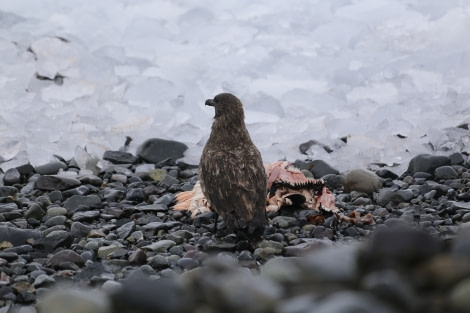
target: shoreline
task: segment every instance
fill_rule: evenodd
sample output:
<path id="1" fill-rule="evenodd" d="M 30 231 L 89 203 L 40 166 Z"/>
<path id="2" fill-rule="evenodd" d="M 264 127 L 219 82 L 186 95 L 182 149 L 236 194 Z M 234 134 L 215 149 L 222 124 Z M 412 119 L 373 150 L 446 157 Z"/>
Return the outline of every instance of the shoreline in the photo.
<path id="1" fill-rule="evenodd" d="M 141 157 L 122 151 L 107 151 L 101 160 L 60 160 L 35 167 L 25 165 L 2 175 L 0 190 L 0 304 L 0 313 L 15 309 L 27 312 L 59 312 L 62 299 L 89 304 L 101 312 L 126 312 L 126 308 L 148 313 L 160 307 L 165 312 L 192 311 L 196 308 L 233 311 L 243 309 L 249 312 L 301 312 L 315 305 L 324 313 L 331 307 L 364 306 L 368 311 L 407 312 L 465 310 L 469 308 L 465 299 L 470 283 L 470 268 L 466 265 L 470 256 L 468 233 L 470 225 L 470 163 L 467 154 L 444 156 L 418 155 L 408 165 L 408 175 L 399 175 L 387 169 L 365 172 L 381 182 L 381 187 L 366 185 L 367 179 L 350 177 L 348 173 L 327 172 L 333 170 L 326 162 L 314 166 L 312 172 L 322 170 L 339 207 L 344 212 L 371 213 L 376 224 L 334 223 L 331 218 L 320 225 L 309 223 L 309 209 L 285 208 L 268 215 L 272 229 L 252 251 L 242 244 L 220 224 L 218 234 L 212 234 L 213 222 L 211 212 L 198 215 L 192 220 L 189 212 L 172 210 L 176 193 L 191 190 L 197 179 L 197 166 L 174 161 L 185 151 L 180 143 L 157 140 L 138 152 Z M 156 156 L 153 149 L 166 144 L 165 152 L 152 162 L 142 162 L 142 156 Z M 309 161 L 291 160 L 299 168 L 309 169 Z M 106 166 L 98 170 L 96 161 Z M 88 169 L 79 170 L 80 164 Z"/>

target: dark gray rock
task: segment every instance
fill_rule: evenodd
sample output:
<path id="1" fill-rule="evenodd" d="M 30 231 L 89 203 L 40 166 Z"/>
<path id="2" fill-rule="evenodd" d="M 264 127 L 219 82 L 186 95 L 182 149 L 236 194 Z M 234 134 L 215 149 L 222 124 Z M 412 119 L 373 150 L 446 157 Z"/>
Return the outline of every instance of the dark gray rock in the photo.
<path id="1" fill-rule="evenodd" d="M 135 223 L 134 221 L 130 221 L 130 222 L 124 224 L 117 229 L 117 233 L 120 239 L 126 239 L 134 230 L 135 232 Z"/>
<path id="2" fill-rule="evenodd" d="M 200 265 L 198 260 L 190 258 L 182 258 L 177 261 L 177 264 L 181 269 L 186 270 L 190 270 L 196 268 Z"/>
<path id="3" fill-rule="evenodd" d="M 156 269 L 161 269 L 166 268 L 170 266 L 170 264 L 167 258 L 161 255 L 157 254 L 149 259 L 148 262 L 149 265 Z"/>
<path id="4" fill-rule="evenodd" d="M 11 196 L 13 196 L 20 191 L 14 187 L 10 186 L 0 186 L 0 198 Z"/>
<path id="5" fill-rule="evenodd" d="M 166 206 L 170 205 L 175 199 L 175 195 L 171 194 L 166 194 L 157 199 L 154 203 L 155 204 L 160 204 Z"/>
<path id="6" fill-rule="evenodd" d="M 54 161 L 38 166 L 35 168 L 35 172 L 42 175 L 54 175 L 58 173 L 60 169 L 67 169 L 67 165 L 63 162 L 59 161 Z"/>
<path id="7" fill-rule="evenodd" d="M 81 184 L 77 179 L 71 178 L 59 175 L 48 175 L 44 176 L 40 176 L 37 180 L 35 184 L 37 189 L 49 191 L 60 190 L 64 190 L 78 186 Z"/>
<path id="8" fill-rule="evenodd" d="M 62 194 L 63 198 L 68 198 L 75 195 L 85 195 L 89 193 L 90 189 L 89 187 L 82 185 L 81 186 L 67 190 L 63 191 Z"/>
<path id="9" fill-rule="evenodd" d="M 459 177 L 458 174 L 452 166 L 441 166 L 437 168 L 436 168 L 434 172 L 434 175 L 435 179 L 443 179 L 445 180 L 458 178 Z"/>
<path id="10" fill-rule="evenodd" d="M 335 238 L 333 230 L 331 228 L 327 228 L 323 226 L 316 226 L 313 231 L 312 234 L 314 238 L 320 238 L 318 239 L 324 238 L 326 238 L 332 240 Z"/>
<path id="11" fill-rule="evenodd" d="M 95 186 L 100 186 L 103 182 L 103 180 L 99 177 L 95 175 L 91 174 L 83 174 L 85 175 L 80 175 L 76 177 L 82 184 L 89 184 Z"/>
<path id="12" fill-rule="evenodd" d="M 70 229 L 71 233 L 72 236 L 76 238 L 83 238 L 87 236 L 93 228 L 91 226 L 78 222 L 73 222 Z"/>
<path id="13" fill-rule="evenodd" d="M 388 189 L 381 189 L 378 194 L 377 199 L 377 203 L 382 206 L 386 206 L 389 202 L 391 202 L 395 204 L 400 204 L 398 203 L 404 202 L 404 197 L 400 194 L 395 191 Z"/>
<path id="14" fill-rule="evenodd" d="M 402 190 L 398 190 L 396 193 L 400 196 L 402 197 L 404 202 L 408 202 L 412 200 L 414 198 L 414 194 L 412 190 L 406 189 Z"/>
<path id="15" fill-rule="evenodd" d="M 161 162 L 165 160 L 175 161 L 183 156 L 188 147 L 184 144 L 180 142 L 155 138 L 147 140 L 138 147 L 137 151 L 137 155 L 144 160 L 149 163 L 157 163 Z"/>
<path id="16" fill-rule="evenodd" d="M 457 152 L 453 153 L 454 154 L 449 155 L 450 163 L 452 165 L 460 165 L 464 163 L 464 158 L 461 153 Z"/>
<path id="17" fill-rule="evenodd" d="M 18 253 L 16 252 L 11 251 L 9 252 L 4 252 L 0 251 L 0 258 L 6 260 L 7 262 L 11 262 L 16 260 L 17 258 L 18 260 Z"/>
<path id="18" fill-rule="evenodd" d="M 50 227 L 60 225 L 64 225 L 64 224 L 67 219 L 67 217 L 65 216 L 54 216 L 47 219 L 44 224 L 48 227 Z"/>
<path id="19" fill-rule="evenodd" d="M 344 185 L 344 176 L 340 175 L 330 174 L 328 174 L 322 177 L 322 178 L 325 182 L 326 185 L 331 191 L 342 188 Z"/>
<path id="20" fill-rule="evenodd" d="M 309 154 L 308 151 L 312 146 L 316 146 L 320 149 L 324 150 L 329 153 L 331 153 L 333 150 L 328 146 L 316 140 L 309 140 L 309 141 L 302 143 L 299 146 L 299 151 L 303 154 L 307 155 Z"/>
<path id="21" fill-rule="evenodd" d="M 434 174 L 435 169 L 441 166 L 448 165 L 451 163 L 449 157 L 443 156 L 438 156 L 426 154 L 420 154 L 410 160 L 406 173 L 413 176 L 416 172 L 425 172 L 430 174 Z"/>
<path id="22" fill-rule="evenodd" d="M 125 191 L 118 189 L 114 189 L 106 187 L 103 192 L 103 199 L 109 203 L 110 202 L 118 202 L 125 198 L 126 194 Z"/>
<path id="23" fill-rule="evenodd" d="M 272 222 L 273 224 L 274 225 L 281 228 L 287 228 L 295 226 L 298 226 L 300 222 L 296 218 L 287 216 L 281 216 L 281 215 L 273 218 Z"/>
<path id="24" fill-rule="evenodd" d="M 442 244 L 439 240 L 424 232 L 407 227 L 400 226 L 384 229 L 380 229 L 374 233 L 359 257 L 360 269 L 367 271 L 376 268 L 385 268 L 389 266 L 412 266 L 429 259 L 438 254 L 442 251 Z"/>
<path id="25" fill-rule="evenodd" d="M 126 200 L 132 201 L 137 203 L 144 202 L 147 198 L 147 196 L 143 188 L 135 188 L 128 190 L 126 194 Z"/>
<path id="26" fill-rule="evenodd" d="M 382 178 L 386 179 L 388 178 L 393 180 L 398 178 L 398 175 L 392 171 L 388 169 L 380 169 L 375 172 L 377 176 L 381 177 Z"/>
<path id="27" fill-rule="evenodd" d="M 84 221 L 88 221 L 97 219 L 100 215 L 100 212 L 98 211 L 78 211 L 80 212 L 76 212 L 73 214 L 71 219 L 74 221 L 78 221 L 79 222 Z"/>
<path id="28" fill-rule="evenodd" d="M 49 197 L 51 202 L 54 203 L 58 202 L 57 201 L 61 202 L 63 199 L 62 192 L 58 191 L 53 191 L 49 193 Z"/>
<path id="29" fill-rule="evenodd" d="M 169 186 L 180 183 L 179 182 L 179 180 L 171 176 L 172 175 L 165 174 L 162 178 L 159 183 L 159 185 L 168 186 Z"/>
<path id="30" fill-rule="evenodd" d="M 374 271 L 363 278 L 362 282 L 363 288 L 381 299 L 389 303 L 392 303 L 403 310 L 410 311 L 414 311 L 416 304 L 416 295 L 407 278 L 392 270 L 388 269 L 386 270 Z"/>
<path id="31" fill-rule="evenodd" d="M 6 203 L 0 204 L 0 213 L 2 213 L 11 212 L 19 209 L 17 203 L 13 202 L 9 202 L 11 203 Z"/>
<path id="32" fill-rule="evenodd" d="M 73 212 L 77 210 L 79 206 L 84 206 L 88 207 L 92 209 L 96 209 L 101 208 L 102 203 L 100 197 L 95 194 L 84 196 L 76 195 L 71 197 L 65 201 L 63 205 L 68 211 L 69 212 Z"/>
<path id="33" fill-rule="evenodd" d="M 140 159 L 130 153 L 122 151 L 105 151 L 103 158 L 104 159 L 116 164 L 132 164 L 136 163 Z"/>
<path id="34" fill-rule="evenodd" d="M 424 172 L 417 172 L 413 174 L 413 178 L 422 178 L 426 180 L 429 180 L 433 178 L 433 174 L 428 173 Z"/>
<path id="35" fill-rule="evenodd" d="M 4 183 L 5 185 L 9 185 L 10 186 L 16 184 L 20 182 L 21 175 L 19 171 L 15 168 L 11 168 L 6 171 L 4 177 L 3 176 Z"/>
<path id="36" fill-rule="evenodd" d="M 41 233 L 37 230 L 29 229 L 22 229 L 10 227 L 6 227 L 2 226 L 0 229 L 0 240 L 10 242 L 13 246 L 17 246 L 25 244 L 28 239 L 36 239 L 41 237 Z"/>
<path id="37" fill-rule="evenodd" d="M 186 305 L 183 295 L 177 285 L 176 280 L 164 279 L 153 280 L 148 278 L 148 275 L 140 271 L 123 281 L 122 288 L 112 295 L 114 306 L 123 312 L 160 312 L 164 313 L 175 312 L 180 312 Z"/>
<path id="38" fill-rule="evenodd" d="M 60 247 L 68 248 L 72 245 L 73 239 L 70 233 L 66 231 L 60 231 L 49 234 L 51 235 L 34 240 L 33 247 L 37 248 L 41 248 L 48 252 L 51 252 Z"/>
<path id="39" fill-rule="evenodd" d="M 134 264 L 141 265 L 146 263 L 147 261 L 147 257 L 144 251 L 140 249 L 136 249 L 136 250 L 131 252 L 128 258 L 129 263 Z"/>
<path id="40" fill-rule="evenodd" d="M 22 175 L 29 176 L 33 174 L 34 172 L 34 167 L 30 164 L 29 163 L 16 167 L 16 168 L 19 172 Z"/>
<path id="41" fill-rule="evenodd" d="M 84 266 L 84 261 L 81 256 L 72 250 L 66 249 L 60 251 L 56 253 L 47 261 L 46 266 L 57 268 L 61 266 L 64 263 L 71 263 L 75 264 L 80 267 Z"/>
<path id="42" fill-rule="evenodd" d="M 329 164 L 322 160 L 315 160 L 311 162 L 312 167 L 310 169 L 311 172 L 316 179 L 321 178 L 326 175 L 332 174 L 336 175 L 340 174 L 338 170 L 330 166 Z"/>

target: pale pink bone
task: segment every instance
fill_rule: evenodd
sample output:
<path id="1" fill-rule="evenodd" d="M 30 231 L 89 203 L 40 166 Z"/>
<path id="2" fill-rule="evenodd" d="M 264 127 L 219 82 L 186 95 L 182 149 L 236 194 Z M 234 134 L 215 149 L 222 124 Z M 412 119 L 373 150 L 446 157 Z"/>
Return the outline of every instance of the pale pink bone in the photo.
<path id="1" fill-rule="evenodd" d="M 363 217 L 358 216 L 356 212 L 353 216 L 346 216 L 342 214 L 335 204 L 335 197 L 327 187 L 323 186 L 320 192 L 315 193 L 314 189 L 308 188 L 308 184 L 323 183 L 323 181 L 305 177 L 302 172 L 287 161 L 279 161 L 264 165 L 267 174 L 268 190 L 276 183 L 282 182 L 292 184 L 307 184 L 307 187 L 297 188 L 291 188 L 285 185 L 279 185 L 272 196 L 268 192 L 266 212 L 275 212 L 285 205 L 293 205 L 292 201 L 289 197 L 295 195 L 301 195 L 305 198 L 305 202 L 298 205 L 311 209 L 327 211 L 337 215 L 340 221 L 350 222 L 354 224 L 359 223 L 365 223 L 374 224 L 373 218 L 369 214 Z M 181 192 L 176 197 L 177 203 L 174 207 L 175 210 L 189 210 L 193 219 L 198 214 L 210 211 L 209 206 L 202 192 L 198 181 L 192 191 Z"/>

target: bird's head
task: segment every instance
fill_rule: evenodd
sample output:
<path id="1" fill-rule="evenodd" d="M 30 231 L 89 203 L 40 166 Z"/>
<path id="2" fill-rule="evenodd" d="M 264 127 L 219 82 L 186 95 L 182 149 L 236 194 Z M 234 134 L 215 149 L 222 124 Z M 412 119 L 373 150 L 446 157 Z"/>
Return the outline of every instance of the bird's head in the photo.
<path id="1" fill-rule="evenodd" d="M 212 106 L 215 108 L 215 119 L 223 119 L 228 121 L 226 122 L 244 122 L 244 113 L 243 106 L 240 100 L 235 96 L 229 93 L 221 93 L 214 97 L 214 99 L 210 99 L 206 100 L 205 105 Z"/>

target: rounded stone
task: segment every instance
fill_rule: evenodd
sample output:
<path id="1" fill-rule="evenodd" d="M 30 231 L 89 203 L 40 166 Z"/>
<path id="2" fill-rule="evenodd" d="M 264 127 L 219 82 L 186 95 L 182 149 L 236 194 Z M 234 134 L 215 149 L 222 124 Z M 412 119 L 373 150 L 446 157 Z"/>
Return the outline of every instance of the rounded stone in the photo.
<path id="1" fill-rule="evenodd" d="M 338 170 L 332 167 L 326 162 L 322 160 L 313 160 L 311 163 L 312 167 L 310 171 L 313 175 L 314 178 L 321 178 L 325 176 L 331 174 L 336 175 L 340 174 Z"/>
<path id="2" fill-rule="evenodd" d="M 406 172 L 411 175 L 413 175 L 418 172 L 425 172 L 430 174 L 434 174 L 435 169 L 441 166 L 448 165 L 450 164 L 450 159 L 446 156 L 438 156 L 426 154 L 420 154 L 420 155 L 413 157 L 410 161 Z"/>
<path id="3" fill-rule="evenodd" d="M 147 140 L 140 145 L 137 150 L 137 155 L 144 160 L 149 163 L 158 163 L 165 160 L 175 161 L 183 156 L 188 147 L 184 144 L 180 142 L 168 140 L 157 138 L 153 138 Z"/>
<path id="4" fill-rule="evenodd" d="M 92 227 L 79 222 L 73 222 L 70 229 L 71 233 L 72 236 L 76 238 L 83 238 L 87 236 L 90 232 L 92 229 Z"/>
<path id="5" fill-rule="evenodd" d="M 363 192 L 370 195 L 382 188 L 382 182 L 378 176 L 374 173 L 366 170 L 360 169 L 354 169 L 346 173 L 344 177 L 344 188 L 345 192 L 357 191 L 358 192 Z"/>
<path id="6" fill-rule="evenodd" d="M 16 184 L 20 182 L 21 175 L 19 171 L 15 168 L 11 168 L 6 171 L 3 178 L 4 182 L 5 185 L 9 185 L 10 186 Z"/>
<path id="7" fill-rule="evenodd" d="M 45 223 L 46 226 L 50 227 L 58 225 L 64 225 L 65 221 L 67 220 L 66 216 L 61 215 L 59 216 L 55 216 L 48 218 L 46 222 Z"/>
<path id="8" fill-rule="evenodd" d="M 442 166 L 437 168 L 436 168 L 434 172 L 435 179 L 443 179 L 445 180 L 458 178 L 458 174 L 452 166 Z"/>
<path id="9" fill-rule="evenodd" d="M 63 162 L 59 161 L 54 161 L 38 166 L 35 168 L 35 172 L 42 175 L 54 175 L 58 173 L 60 169 L 66 169 L 67 165 Z"/>
<path id="10" fill-rule="evenodd" d="M 33 218 L 38 220 L 42 218 L 46 213 L 39 204 L 35 203 L 31 204 L 28 209 L 26 212 L 25 215 L 26 218 Z"/>

